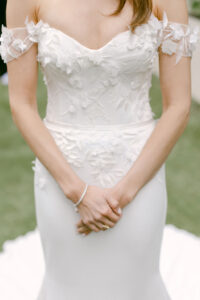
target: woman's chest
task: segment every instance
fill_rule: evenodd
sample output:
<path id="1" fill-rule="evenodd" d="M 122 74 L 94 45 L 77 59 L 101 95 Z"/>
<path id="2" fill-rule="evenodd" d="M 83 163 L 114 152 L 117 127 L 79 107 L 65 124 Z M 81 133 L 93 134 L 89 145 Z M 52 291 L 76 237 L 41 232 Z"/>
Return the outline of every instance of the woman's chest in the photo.
<path id="1" fill-rule="evenodd" d="M 75 39 L 58 29 L 51 27 L 46 23 L 42 23 L 41 29 L 38 41 L 38 59 L 44 67 L 48 64 L 58 68 L 61 67 L 62 69 L 66 66 L 70 66 L 71 70 L 83 71 L 89 68 L 94 68 L 105 69 L 116 68 L 123 72 L 145 71 L 153 66 L 154 59 L 158 49 L 159 43 L 158 34 L 158 30 L 148 24 L 144 24 L 136 29 L 133 34 L 130 29 L 120 33 L 115 36 L 106 44 L 97 50 L 88 48 L 83 45 Z"/>

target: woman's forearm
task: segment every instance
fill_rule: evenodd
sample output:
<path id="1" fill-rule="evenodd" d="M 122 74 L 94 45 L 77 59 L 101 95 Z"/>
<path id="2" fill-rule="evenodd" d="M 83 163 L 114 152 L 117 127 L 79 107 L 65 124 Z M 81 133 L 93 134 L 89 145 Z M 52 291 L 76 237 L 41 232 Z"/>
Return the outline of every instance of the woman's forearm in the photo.
<path id="1" fill-rule="evenodd" d="M 48 170 L 55 179 L 67 197 L 75 203 L 79 198 L 84 189 L 85 184 L 77 175 L 70 166 L 69 164 L 56 144 L 53 138 L 45 126 L 40 117 L 36 109 L 27 104 L 23 103 L 23 106 L 18 104 L 16 108 L 11 107 L 12 115 L 13 120 L 19 130 L 27 143 L 36 156 L 41 162 Z"/>
<path id="2" fill-rule="evenodd" d="M 165 161 L 180 136 L 183 132 L 186 126 L 189 119 L 190 108 L 179 108 L 171 105 L 162 115 L 160 119 L 159 119 L 155 128 L 142 150 L 136 161 L 123 178 L 119 181 L 117 185 L 121 187 L 122 186 L 124 191 L 127 191 L 126 200 L 127 198 L 128 203 L 137 193 L 154 175 Z"/>

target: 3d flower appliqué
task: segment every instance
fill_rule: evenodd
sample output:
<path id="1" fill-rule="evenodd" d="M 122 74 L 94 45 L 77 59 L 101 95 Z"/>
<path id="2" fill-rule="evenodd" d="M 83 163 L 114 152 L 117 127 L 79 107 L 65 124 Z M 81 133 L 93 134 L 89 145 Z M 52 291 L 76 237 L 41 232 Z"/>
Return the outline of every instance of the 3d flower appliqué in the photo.
<path id="1" fill-rule="evenodd" d="M 167 40 L 164 40 L 161 46 L 162 52 L 167 54 L 172 55 L 174 53 L 176 53 L 177 49 L 177 43 L 176 43 L 173 41 L 169 39 L 165 39 Z"/>
<path id="2" fill-rule="evenodd" d="M 47 181 L 46 176 L 42 173 L 43 171 L 41 165 L 41 164 L 36 157 L 32 162 L 33 166 L 32 165 L 32 170 L 34 171 L 36 176 L 35 177 L 35 182 L 37 186 L 41 189 L 43 189 L 46 185 Z"/>
<path id="3" fill-rule="evenodd" d="M 4 62 L 6 63 L 20 56 L 25 52 L 31 47 L 33 43 L 32 42 L 27 35 L 27 31 L 26 28 L 8 28 L 3 25 L 2 26 L 2 34 L 0 38 L 0 54 Z"/>
<path id="4" fill-rule="evenodd" d="M 183 24 L 175 22 L 169 21 L 166 13 L 165 10 L 163 14 L 162 27 L 162 33 L 161 46 L 162 52 L 170 55 L 174 53 L 176 54 L 176 64 L 179 62 L 182 56 L 192 56 L 192 53 L 200 39 L 199 31 L 199 27 L 196 26 L 194 27 L 189 24 Z"/>

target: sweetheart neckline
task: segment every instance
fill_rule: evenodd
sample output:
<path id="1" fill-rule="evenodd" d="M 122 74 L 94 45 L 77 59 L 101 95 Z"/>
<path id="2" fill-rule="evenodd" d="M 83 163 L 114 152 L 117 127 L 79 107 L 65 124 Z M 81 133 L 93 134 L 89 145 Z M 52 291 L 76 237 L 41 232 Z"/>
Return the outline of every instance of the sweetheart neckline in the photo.
<path id="1" fill-rule="evenodd" d="M 34 26 L 44 25 L 48 26 L 48 28 L 57 32 L 61 34 L 67 38 L 71 40 L 75 43 L 81 48 L 85 49 L 85 50 L 90 52 L 97 53 L 104 50 L 106 48 L 116 39 L 120 36 L 127 33 L 131 32 L 130 25 L 128 25 L 128 27 L 129 29 L 118 33 L 111 38 L 108 42 L 101 47 L 97 49 L 93 49 L 86 46 L 79 42 L 78 40 L 67 34 L 62 30 L 50 25 L 49 23 L 44 21 L 41 18 L 36 24 L 32 21 L 31 21 Z M 137 26 L 138 27 L 142 26 L 143 25 L 149 24 L 150 21 L 152 17 L 154 17 L 159 21 L 155 15 L 151 12 L 150 16 L 147 22 Z M 26 23 L 29 24 L 29 22 Z M 134 34 L 133 32 L 132 34 Z"/>
<path id="2" fill-rule="evenodd" d="M 120 36 L 129 32 L 130 32 L 130 29 L 123 31 L 118 33 L 105 44 L 101 47 L 97 49 L 93 49 L 86 46 L 81 43 L 77 40 L 71 36 L 67 34 L 61 30 L 57 29 L 58 28 L 52 27 L 50 26 L 49 28 L 54 31 L 58 32 L 67 38 L 71 40 L 80 47 L 87 50 L 88 51 L 93 52 L 97 52 L 101 51 L 113 42 L 113 40 L 114 40 Z"/>

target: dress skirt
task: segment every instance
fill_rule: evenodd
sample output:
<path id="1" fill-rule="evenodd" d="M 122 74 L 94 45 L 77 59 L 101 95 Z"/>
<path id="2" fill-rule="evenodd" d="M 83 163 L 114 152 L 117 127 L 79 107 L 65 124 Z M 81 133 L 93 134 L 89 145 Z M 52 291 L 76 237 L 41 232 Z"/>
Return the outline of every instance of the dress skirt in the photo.
<path id="1" fill-rule="evenodd" d="M 115 226 L 105 231 L 93 232 L 84 237 L 76 231 L 76 224 L 80 219 L 80 215 L 75 211 L 71 200 L 66 197 L 56 181 L 36 156 L 34 170 L 34 192 L 37 223 L 40 234 L 45 262 L 45 274 L 37 300 L 170 300 L 169 296 L 160 273 L 160 252 L 167 211 L 167 196 L 165 174 L 165 163 L 142 188 L 131 202 L 122 209 L 122 216 Z M 127 124 L 97 127 L 81 126 L 73 127 L 68 124 L 62 124 L 48 121 L 44 119 L 45 124 L 61 151 L 68 161 L 73 169 L 88 184 L 110 187 L 118 182 L 134 164 L 145 143 L 156 125 L 156 121 L 152 120 L 138 124 Z"/>

